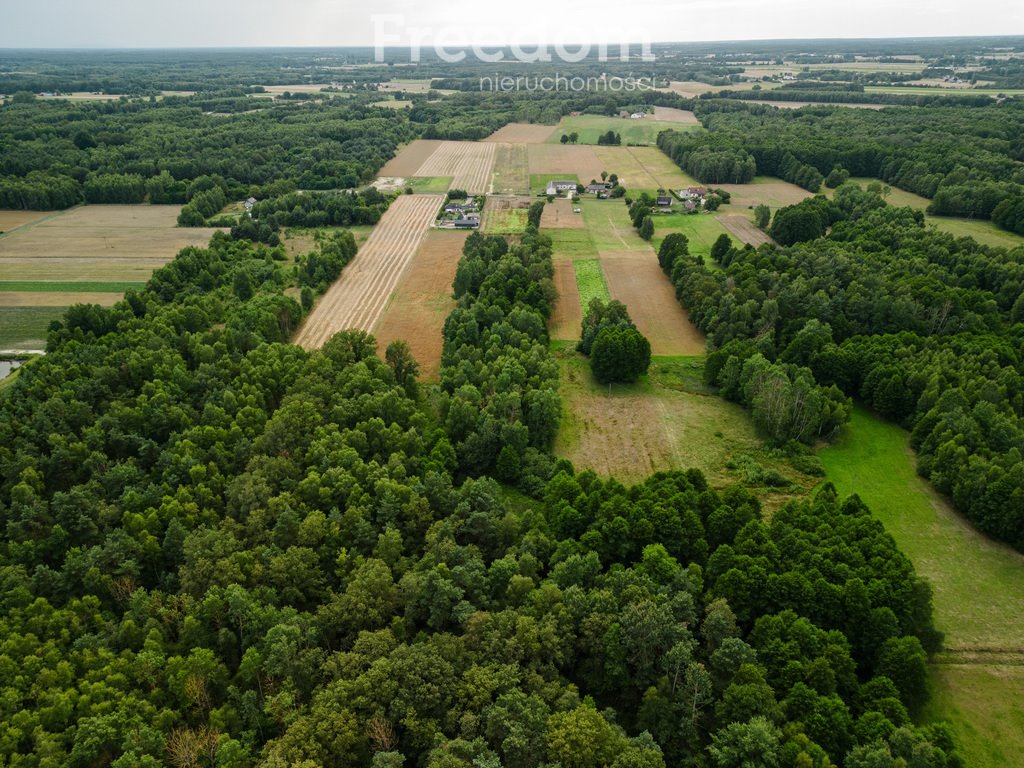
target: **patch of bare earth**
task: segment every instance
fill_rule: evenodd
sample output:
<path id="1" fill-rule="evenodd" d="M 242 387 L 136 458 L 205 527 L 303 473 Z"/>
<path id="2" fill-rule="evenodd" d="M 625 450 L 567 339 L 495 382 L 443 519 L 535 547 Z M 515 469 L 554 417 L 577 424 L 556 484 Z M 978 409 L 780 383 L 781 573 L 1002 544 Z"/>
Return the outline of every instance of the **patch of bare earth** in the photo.
<path id="1" fill-rule="evenodd" d="M 559 340 L 579 340 L 582 324 L 582 314 L 573 260 L 569 258 L 556 258 L 554 262 L 554 284 L 558 294 L 549 323 L 551 338 Z"/>
<path id="2" fill-rule="evenodd" d="M 431 155 L 443 142 L 439 140 L 415 140 L 400 149 L 396 155 L 379 171 L 379 177 L 406 177 L 415 175 L 418 170 Z"/>
<path id="3" fill-rule="evenodd" d="M 438 380 L 443 342 L 442 332 L 445 319 L 455 305 L 452 295 L 452 286 L 456 270 L 468 232 L 432 230 L 427 235 L 404 273 L 398 286 L 373 332 L 378 340 L 379 349 L 382 353 L 391 342 L 400 339 L 406 341 L 419 364 L 422 378 L 433 381 Z"/>
<path id="4" fill-rule="evenodd" d="M 572 202 L 564 198 L 559 198 L 545 205 L 541 220 L 541 228 L 562 229 L 581 229 L 586 227 L 582 214 L 574 212 Z"/>
<path id="5" fill-rule="evenodd" d="M 705 338 L 692 323 L 678 302 L 671 284 L 662 272 L 653 253 L 601 253 L 601 262 L 610 296 L 627 306 L 631 316 L 641 333 L 649 339 L 653 355 L 699 355 L 705 353 Z"/>
<path id="6" fill-rule="evenodd" d="M 758 228 L 747 218 L 741 214 L 724 214 L 719 217 L 719 221 L 730 233 L 743 242 L 757 247 L 764 244 L 773 242 L 771 238 L 763 231 Z"/>
<path id="7" fill-rule="evenodd" d="M 504 126 L 483 140 L 487 142 L 495 142 L 527 144 L 543 144 L 557 126 L 553 126 L 523 123 L 511 123 Z"/>
<path id="8" fill-rule="evenodd" d="M 350 329 L 370 330 L 375 326 L 406 267 L 426 235 L 444 199 L 443 195 L 403 195 L 396 199 L 382 217 L 357 255 L 319 301 L 297 334 L 295 342 L 308 349 L 319 348 L 339 331 Z"/>

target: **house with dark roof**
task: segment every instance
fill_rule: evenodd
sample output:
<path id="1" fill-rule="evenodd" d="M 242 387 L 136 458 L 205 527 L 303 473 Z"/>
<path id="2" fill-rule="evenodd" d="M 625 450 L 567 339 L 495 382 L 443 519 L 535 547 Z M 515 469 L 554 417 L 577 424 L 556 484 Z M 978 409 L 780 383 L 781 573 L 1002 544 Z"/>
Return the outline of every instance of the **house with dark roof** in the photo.
<path id="1" fill-rule="evenodd" d="M 656 199 L 656 206 L 660 208 L 671 208 L 673 204 L 673 200 L 671 196 L 663 195 L 665 196 L 658 196 Z"/>

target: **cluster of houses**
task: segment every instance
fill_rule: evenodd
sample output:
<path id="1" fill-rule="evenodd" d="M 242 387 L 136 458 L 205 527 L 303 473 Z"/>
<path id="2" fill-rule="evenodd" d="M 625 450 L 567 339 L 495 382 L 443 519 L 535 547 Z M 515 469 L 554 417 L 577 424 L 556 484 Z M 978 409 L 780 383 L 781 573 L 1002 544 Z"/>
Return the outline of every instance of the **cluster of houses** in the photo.
<path id="1" fill-rule="evenodd" d="M 707 190 L 702 187 L 691 187 L 677 191 L 677 195 L 681 201 L 683 207 L 686 212 L 693 212 L 699 209 L 703 205 L 708 194 Z"/>
<path id="2" fill-rule="evenodd" d="M 481 204 L 473 197 L 469 197 L 462 201 L 449 200 L 445 205 L 439 218 L 437 225 L 444 228 L 467 229 L 478 229 L 480 225 L 480 212 Z"/>

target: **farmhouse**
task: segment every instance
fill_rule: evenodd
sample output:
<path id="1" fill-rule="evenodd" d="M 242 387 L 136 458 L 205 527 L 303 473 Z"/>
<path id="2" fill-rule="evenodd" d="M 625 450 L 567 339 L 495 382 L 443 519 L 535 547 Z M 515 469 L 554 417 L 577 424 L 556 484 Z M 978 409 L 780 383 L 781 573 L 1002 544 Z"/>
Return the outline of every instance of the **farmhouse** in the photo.
<path id="1" fill-rule="evenodd" d="M 606 192 L 611 189 L 612 185 L 606 182 L 593 182 L 586 186 L 586 192 L 590 194 L 601 194 Z"/>
<path id="2" fill-rule="evenodd" d="M 577 182 L 566 180 L 552 180 L 547 184 L 546 194 L 551 195 L 557 195 L 563 193 L 571 193 L 576 191 L 577 186 Z"/>
<path id="3" fill-rule="evenodd" d="M 257 201 L 255 197 L 249 197 L 244 203 L 244 208 L 246 212 L 250 212 Z"/>
<path id="4" fill-rule="evenodd" d="M 641 119 L 645 116 L 644 113 L 638 112 L 634 113 L 633 112 L 630 116 L 631 119 Z"/>
<path id="5" fill-rule="evenodd" d="M 467 217 L 454 220 L 453 224 L 456 229 L 478 229 L 480 222 L 479 218 L 475 217 L 471 218 Z"/>
<path id="6" fill-rule="evenodd" d="M 684 190 L 679 190 L 678 195 L 681 200 L 703 200 L 707 193 L 706 189 L 702 187 L 691 187 Z"/>
<path id="7" fill-rule="evenodd" d="M 697 206 L 692 200 L 684 200 L 683 205 L 684 209 L 688 212 L 692 212 L 696 210 Z"/>
<path id="8" fill-rule="evenodd" d="M 657 196 L 656 203 L 657 207 L 662 208 L 671 208 L 673 204 L 673 200 L 671 196 L 664 195 L 666 196 Z"/>
<path id="9" fill-rule="evenodd" d="M 477 210 L 475 201 L 468 201 L 464 203 L 447 203 L 444 208 L 444 213 L 449 214 L 457 214 L 461 215 L 469 212 L 473 212 Z"/>

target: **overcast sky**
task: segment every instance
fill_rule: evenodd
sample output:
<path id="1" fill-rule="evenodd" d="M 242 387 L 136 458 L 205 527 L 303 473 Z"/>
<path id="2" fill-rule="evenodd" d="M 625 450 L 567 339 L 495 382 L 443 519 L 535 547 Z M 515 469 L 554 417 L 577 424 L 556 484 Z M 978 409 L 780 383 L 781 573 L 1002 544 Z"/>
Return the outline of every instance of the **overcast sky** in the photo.
<path id="1" fill-rule="evenodd" d="M 624 36 L 636 41 L 698 41 L 778 38 L 997 35 L 1024 34 L 1024 3 L 1019 0 L 861 0 L 854 2 L 831 0 L 579 0 L 524 0 L 493 2 L 442 2 L 438 0 L 243 0 L 232 2 L 195 0 L 0 0 L 0 48 L 66 47 L 344 46 L 383 43 L 407 45 L 416 26 L 426 44 L 545 42 L 619 42 Z M 372 14 L 389 17 L 376 21 L 377 35 Z"/>

